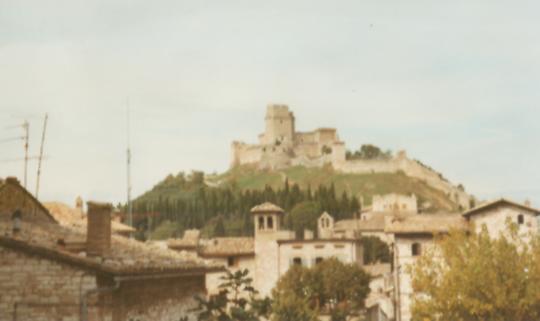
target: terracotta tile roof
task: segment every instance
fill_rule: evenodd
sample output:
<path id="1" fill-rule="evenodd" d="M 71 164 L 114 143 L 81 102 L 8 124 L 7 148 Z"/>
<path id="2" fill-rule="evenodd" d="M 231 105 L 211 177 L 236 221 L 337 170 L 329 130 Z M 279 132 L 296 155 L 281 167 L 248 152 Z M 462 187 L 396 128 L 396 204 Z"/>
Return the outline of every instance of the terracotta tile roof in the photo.
<path id="1" fill-rule="evenodd" d="M 254 247 L 254 237 L 221 237 L 205 240 L 204 241 L 199 249 L 199 255 L 202 257 L 212 257 L 235 256 L 249 256 L 255 254 Z"/>
<path id="2" fill-rule="evenodd" d="M 480 205 L 463 213 L 463 216 L 468 217 L 482 212 L 493 208 L 502 205 L 506 205 L 528 211 L 533 213 L 536 215 L 540 215 L 540 210 L 531 207 L 527 205 L 521 204 L 502 198 L 497 200 Z"/>
<path id="3" fill-rule="evenodd" d="M 59 202 L 46 202 L 42 204 L 48 209 L 48 210 L 57 222 L 61 225 L 66 227 L 81 228 L 85 229 L 87 224 L 86 215 L 81 211 L 66 204 Z M 131 233 L 136 231 L 136 229 L 117 221 L 112 220 L 111 224 L 111 228 L 113 233 Z"/>
<path id="4" fill-rule="evenodd" d="M 269 202 L 264 203 L 256 206 L 251 209 L 251 213 L 284 213 L 284 210 L 278 206 Z"/>
<path id="5" fill-rule="evenodd" d="M 0 246 L 4 246 L 72 264 L 85 268 L 115 275 L 148 274 L 179 274 L 197 271 L 201 273 L 208 271 L 219 269 L 216 265 L 208 264 L 194 256 L 153 246 L 137 241 L 118 236 L 112 236 L 110 253 L 102 257 L 87 257 L 85 251 L 85 232 L 71 228 L 67 228 L 54 223 L 48 224 L 42 224 L 22 222 L 20 233 L 13 235 L 11 228 L 11 221 L 2 220 L 0 224 Z"/>
<path id="6" fill-rule="evenodd" d="M 385 226 L 385 217 L 388 215 L 378 214 L 370 218 L 365 220 L 361 219 L 351 219 L 341 220 L 335 223 L 334 230 L 339 231 L 351 230 L 366 231 L 377 231 L 384 232 Z"/>
<path id="7" fill-rule="evenodd" d="M 385 232 L 395 234 L 429 234 L 446 233 L 453 229 L 457 229 L 464 230 L 468 229 L 468 223 L 460 214 L 424 214 L 422 215 L 396 216 L 390 216 L 386 218 L 385 227 Z"/>

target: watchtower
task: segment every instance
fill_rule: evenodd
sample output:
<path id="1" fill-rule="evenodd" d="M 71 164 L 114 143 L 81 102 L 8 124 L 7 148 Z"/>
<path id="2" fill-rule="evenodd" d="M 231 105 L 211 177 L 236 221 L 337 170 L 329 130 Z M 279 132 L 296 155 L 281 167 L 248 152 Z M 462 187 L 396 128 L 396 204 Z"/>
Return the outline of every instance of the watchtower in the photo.
<path id="1" fill-rule="evenodd" d="M 274 144 L 278 145 L 283 144 L 292 144 L 294 139 L 295 127 L 295 121 L 294 114 L 290 111 L 288 105 L 272 104 L 267 106 L 267 110 L 265 120 L 265 124 L 266 126 L 264 135 L 261 143 L 268 145 Z"/>

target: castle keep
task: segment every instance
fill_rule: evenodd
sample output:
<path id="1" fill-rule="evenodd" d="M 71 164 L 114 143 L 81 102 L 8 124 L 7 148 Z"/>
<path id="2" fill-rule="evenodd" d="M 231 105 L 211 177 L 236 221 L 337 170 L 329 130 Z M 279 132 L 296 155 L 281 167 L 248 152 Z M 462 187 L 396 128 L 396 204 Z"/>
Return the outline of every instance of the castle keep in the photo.
<path id="1" fill-rule="evenodd" d="M 313 131 L 303 132 L 296 131 L 294 115 L 287 105 L 272 104 L 267 106 L 265 121 L 265 131 L 258 136 L 259 144 L 250 144 L 238 141 L 232 142 L 232 152 L 231 167 L 250 164 L 262 169 L 278 170 L 292 166 L 319 167 L 329 164 L 337 171 L 345 173 L 365 174 L 370 173 L 391 173 L 402 172 L 408 176 L 416 178 L 425 182 L 430 186 L 445 193 L 456 203 L 465 209 L 469 208 L 470 198 L 468 194 L 445 179 L 439 173 L 415 160 L 408 158 L 405 151 L 400 151 L 393 157 L 389 159 L 346 159 L 346 144 L 340 140 L 336 128 L 319 128 Z"/>
<path id="2" fill-rule="evenodd" d="M 300 165 L 306 163 L 332 163 L 345 160 L 345 148 L 344 143 L 340 141 L 335 128 L 319 128 L 313 131 L 305 132 L 296 132 L 294 115 L 289 109 L 287 105 L 268 105 L 265 120 L 265 132 L 259 135 L 259 144 L 249 144 L 235 141 L 232 145 L 232 166 L 247 164 L 256 164 L 261 168 L 277 169 L 293 165 Z"/>

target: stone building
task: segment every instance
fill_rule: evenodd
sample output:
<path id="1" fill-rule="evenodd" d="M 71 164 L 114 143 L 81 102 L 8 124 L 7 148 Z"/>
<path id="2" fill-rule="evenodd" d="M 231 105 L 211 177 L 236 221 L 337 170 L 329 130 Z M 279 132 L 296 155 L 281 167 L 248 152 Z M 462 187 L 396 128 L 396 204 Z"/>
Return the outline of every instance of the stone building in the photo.
<path id="1" fill-rule="evenodd" d="M 515 223 L 519 229 L 519 235 L 526 240 L 532 235 L 538 233 L 537 218 L 540 214 L 540 210 L 533 208 L 528 204 L 520 204 L 504 199 L 500 199 L 474 208 L 461 214 L 447 214 L 437 215 L 433 214 L 400 216 L 387 217 L 385 223 L 385 233 L 391 236 L 394 270 L 396 321 L 411 321 L 411 305 L 413 292 L 411 282 L 411 277 L 406 271 L 407 267 L 414 263 L 419 256 L 426 250 L 435 246 L 434 235 L 445 235 L 452 230 L 479 231 L 485 227 L 492 238 L 496 238 L 506 231 L 507 226 L 506 222 Z"/>
<path id="2" fill-rule="evenodd" d="M 56 222 L 54 218 L 47 208 L 41 203 L 29 192 L 25 189 L 15 177 L 9 177 L 5 179 L 0 179 L 0 218 L 6 219 L 10 219 L 14 212 L 18 210 L 25 214 L 22 218 L 23 221 L 27 221 L 49 223 L 54 223 Z"/>
<path id="3" fill-rule="evenodd" d="M 233 271 L 240 269 L 248 269 L 254 281 L 253 285 L 262 296 L 269 296 L 278 279 L 293 265 L 297 264 L 307 266 L 312 266 L 325 259 L 335 257 L 346 263 L 363 264 L 363 248 L 358 238 L 353 235 L 345 235 L 335 238 L 331 233 L 323 238 L 314 238 L 313 231 L 305 231 L 303 239 L 297 239 L 295 233 L 281 228 L 284 212 L 280 207 L 270 203 L 264 203 L 254 207 L 251 211 L 255 225 L 255 237 L 228 237 L 205 240 L 199 239 L 197 231 L 187 231 L 181 240 L 168 240 L 168 247 L 175 250 L 196 254 L 200 257 L 218 264 Z M 222 273 L 209 273 L 206 278 L 208 293 L 216 293 Z M 326 224 L 318 228 L 327 228 L 327 223 L 333 222 L 333 218 L 325 212 L 319 220 L 319 224 Z"/>
<path id="4" fill-rule="evenodd" d="M 463 215 L 472 225 L 477 232 L 485 225 L 488 232 L 492 238 L 498 237 L 505 229 L 507 222 L 516 223 L 519 229 L 518 231 L 520 236 L 526 239 L 532 234 L 536 234 L 538 230 L 538 222 L 537 217 L 540 213 L 539 210 L 532 208 L 528 202 L 521 204 L 507 200 L 503 198 L 484 204 L 465 212 Z"/>
<path id="5" fill-rule="evenodd" d="M 5 202 L 0 218 L 0 320 L 37 321 L 62 320 L 115 321 L 136 320 L 176 321 L 185 316 L 193 318 L 194 294 L 205 295 L 205 273 L 218 271 L 219 267 L 210 265 L 192 256 L 152 247 L 137 241 L 111 235 L 111 205 L 88 202 L 88 223 L 84 229 L 69 228 L 59 225 L 47 215 L 43 207 L 36 204 L 21 206 L 11 202 L 12 198 L 2 195 L 14 209 L 15 215 L 6 215 Z M 18 187 L 13 197 L 20 197 Z"/>

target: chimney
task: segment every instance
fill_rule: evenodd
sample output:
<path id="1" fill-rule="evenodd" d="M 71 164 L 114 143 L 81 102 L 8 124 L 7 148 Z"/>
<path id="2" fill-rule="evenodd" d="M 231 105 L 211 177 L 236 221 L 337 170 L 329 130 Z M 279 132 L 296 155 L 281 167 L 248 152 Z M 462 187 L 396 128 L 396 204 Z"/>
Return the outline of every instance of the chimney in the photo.
<path id="1" fill-rule="evenodd" d="M 7 177 L 5 181 L 7 182 L 5 183 L 10 183 L 18 185 L 20 185 L 20 183 L 16 177 Z"/>
<path id="2" fill-rule="evenodd" d="M 531 207 L 531 201 L 528 199 L 527 198 L 524 202 L 524 205 L 528 207 Z"/>
<path id="3" fill-rule="evenodd" d="M 112 205 L 109 203 L 98 203 L 89 201 L 87 204 L 87 247 L 87 256 L 98 256 L 103 257 L 109 252 L 111 245 L 111 217 Z"/>

